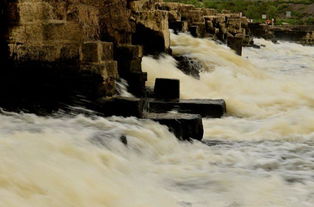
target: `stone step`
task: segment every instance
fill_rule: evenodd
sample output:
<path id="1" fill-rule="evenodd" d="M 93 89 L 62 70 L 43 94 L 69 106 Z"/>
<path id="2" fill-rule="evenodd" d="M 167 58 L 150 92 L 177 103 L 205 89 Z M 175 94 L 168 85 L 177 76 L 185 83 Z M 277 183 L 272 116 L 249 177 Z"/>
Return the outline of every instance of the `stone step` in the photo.
<path id="1" fill-rule="evenodd" d="M 203 126 L 202 119 L 200 115 L 191 114 L 169 113 L 163 113 L 159 114 L 155 113 L 146 113 L 145 115 L 144 113 L 144 118 L 153 120 L 160 123 L 160 124 L 165 125 L 168 127 L 170 132 L 174 133 L 174 134 L 178 139 L 186 141 L 191 141 L 191 139 L 202 140 L 204 132 Z"/>
<path id="2" fill-rule="evenodd" d="M 94 41 L 90 41 L 88 42 L 84 42 L 81 47 L 80 60 L 84 63 L 99 63 L 110 60 L 113 60 L 113 43 L 111 42 Z"/>
<path id="3" fill-rule="evenodd" d="M 225 101 L 220 99 L 216 100 L 202 99 L 190 99 L 174 101 L 169 101 L 153 99 L 148 99 L 148 112 L 155 113 L 165 113 L 171 111 L 176 111 L 180 113 L 198 114 L 202 116 L 202 117 L 215 118 L 219 118 L 223 116 L 226 112 L 226 105 Z"/>

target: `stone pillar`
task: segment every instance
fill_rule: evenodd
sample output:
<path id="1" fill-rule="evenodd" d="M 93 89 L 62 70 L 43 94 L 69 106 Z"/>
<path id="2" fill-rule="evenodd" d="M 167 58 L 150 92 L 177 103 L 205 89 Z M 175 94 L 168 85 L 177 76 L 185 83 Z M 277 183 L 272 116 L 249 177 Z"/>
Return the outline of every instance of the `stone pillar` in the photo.
<path id="1" fill-rule="evenodd" d="M 227 43 L 228 47 L 229 47 L 236 52 L 237 55 L 241 56 L 242 54 L 242 46 L 243 38 L 241 37 L 228 37 L 227 39 Z"/>

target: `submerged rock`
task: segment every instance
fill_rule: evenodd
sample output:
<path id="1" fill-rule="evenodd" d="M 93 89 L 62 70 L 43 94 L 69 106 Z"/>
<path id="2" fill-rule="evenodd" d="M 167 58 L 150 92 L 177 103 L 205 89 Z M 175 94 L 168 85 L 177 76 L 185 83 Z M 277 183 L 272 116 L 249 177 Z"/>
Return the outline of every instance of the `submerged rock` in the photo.
<path id="1" fill-rule="evenodd" d="M 120 138 L 120 140 L 124 145 L 128 145 L 127 137 L 124 135 L 123 134 Z"/>
<path id="2" fill-rule="evenodd" d="M 202 70 L 202 65 L 194 58 L 189 57 L 185 56 L 174 56 L 174 57 L 177 61 L 177 68 L 179 69 L 186 74 L 191 76 L 197 79 L 201 78 L 200 77 L 200 73 Z"/>

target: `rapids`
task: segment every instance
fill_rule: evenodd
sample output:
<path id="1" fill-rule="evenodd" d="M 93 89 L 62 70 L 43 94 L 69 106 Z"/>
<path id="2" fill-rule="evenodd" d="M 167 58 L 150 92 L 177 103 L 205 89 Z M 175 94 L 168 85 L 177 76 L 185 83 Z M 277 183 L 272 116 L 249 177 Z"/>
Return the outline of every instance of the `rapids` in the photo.
<path id="1" fill-rule="evenodd" d="M 64 114 L 48 117 L 41 117 L 31 114 L 1 112 L 0 120 L 0 207 L 145 207 L 310 207 L 314 207 L 314 52 L 314 48 L 285 42 L 276 44 L 260 39 L 255 40 L 257 44 L 266 45 L 260 49 L 245 48 L 243 57 L 239 57 L 226 47 L 204 39 L 196 39 L 186 34 L 171 35 L 173 53 L 196 58 L 204 66 L 199 81 L 184 74 L 176 68 L 176 62 L 172 57 L 165 55 L 159 59 L 144 57 L 143 68 L 148 74 L 148 85 L 152 85 L 155 77 L 172 77 L 181 79 L 181 97 L 186 98 L 225 98 L 229 113 L 221 119 L 204 119 L 205 141 L 208 145 L 198 142 L 191 143 L 179 142 L 165 127 L 151 121 L 117 117 L 103 118 L 96 116 L 87 117 L 82 115 L 71 116 Z M 118 140 L 124 134 L 128 140 L 127 147 Z"/>

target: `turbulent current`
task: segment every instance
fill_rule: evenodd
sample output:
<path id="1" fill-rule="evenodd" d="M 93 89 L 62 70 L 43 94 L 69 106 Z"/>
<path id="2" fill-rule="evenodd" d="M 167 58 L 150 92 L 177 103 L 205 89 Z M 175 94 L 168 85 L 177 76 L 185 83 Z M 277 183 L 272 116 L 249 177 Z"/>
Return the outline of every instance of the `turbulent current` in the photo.
<path id="1" fill-rule="evenodd" d="M 77 116 L 38 117 L 32 114 L 21 114 L 2 112 L 0 118 L 0 207 L 241 207 L 314 207 L 314 48 L 286 42 L 273 43 L 264 40 L 256 39 L 256 44 L 261 45 L 261 49 L 245 48 L 241 58 L 226 47 L 205 39 L 196 39 L 186 34 L 171 35 L 173 54 L 195 58 L 202 66 L 202 71 L 198 80 L 186 75 L 176 68 L 176 61 L 171 57 L 166 55 L 158 59 L 146 56 L 143 61 L 143 68 L 148 74 L 148 85 L 153 85 L 155 77 L 179 78 L 181 82 L 181 98 L 222 98 L 226 99 L 228 114 L 221 119 L 203 119 L 205 130 L 204 140 L 206 144 L 198 142 L 190 143 L 180 142 L 163 126 L 148 120 L 114 117 L 109 118 Z M 126 147 L 120 140 L 121 135 L 126 135 L 128 142 Z"/>

